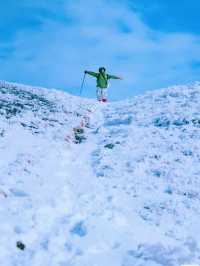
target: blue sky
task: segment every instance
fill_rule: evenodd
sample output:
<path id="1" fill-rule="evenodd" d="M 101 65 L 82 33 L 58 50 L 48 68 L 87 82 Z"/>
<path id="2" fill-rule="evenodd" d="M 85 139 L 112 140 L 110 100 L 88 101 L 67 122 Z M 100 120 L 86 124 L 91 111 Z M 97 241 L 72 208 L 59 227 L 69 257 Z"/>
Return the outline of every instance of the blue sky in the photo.
<path id="1" fill-rule="evenodd" d="M 107 0 L 19 0 L 6 0 L 1 2 L 0 31 L 0 62 L 1 66 L 0 79 L 33 85 L 58 88 L 74 94 L 78 93 L 84 69 L 96 71 L 99 66 L 105 66 L 109 73 L 123 76 L 123 81 L 112 81 L 109 88 L 111 100 L 128 98 L 146 91 L 172 85 L 189 83 L 200 79 L 200 20 L 199 16 L 200 4 L 199 0 L 125 0 L 121 1 Z M 87 77 L 83 96 L 90 97 L 95 97 L 95 82 L 93 78 Z"/>

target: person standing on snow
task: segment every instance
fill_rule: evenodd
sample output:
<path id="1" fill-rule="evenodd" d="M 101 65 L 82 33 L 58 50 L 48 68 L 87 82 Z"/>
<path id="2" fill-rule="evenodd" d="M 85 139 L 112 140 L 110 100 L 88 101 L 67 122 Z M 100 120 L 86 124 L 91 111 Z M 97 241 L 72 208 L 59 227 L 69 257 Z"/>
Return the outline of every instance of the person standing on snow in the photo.
<path id="1" fill-rule="evenodd" d="M 105 67 L 100 67 L 98 73 L 90 71 L 85 70 L 85 74 L 88 74 L 94 77 L 96 77 L 97 81 L 97 97 L 98 101 L 103 102 L 107 102 L 107 96 L 108 80 L 111 79 L 121 79 L 123 78 L 112 75 L 107 74 L 106 71 Z"/>

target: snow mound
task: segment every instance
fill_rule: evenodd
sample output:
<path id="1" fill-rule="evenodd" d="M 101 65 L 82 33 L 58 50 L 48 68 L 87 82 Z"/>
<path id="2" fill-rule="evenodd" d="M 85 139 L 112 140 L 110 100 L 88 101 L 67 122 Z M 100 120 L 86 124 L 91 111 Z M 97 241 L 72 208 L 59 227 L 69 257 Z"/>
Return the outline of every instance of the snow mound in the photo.
<path id="1" fill-rule="evenodd" d="M 0 265 L 9 266 L 38 266 L 42 265 L 57 266 L 172 266 L 187 264 L 200 264 L 200 239 L 199 235 L 200 201 L 200 108 L 200 85 L 197 83 L 192 86 L 178 86 L 145 94 L 128 101 L 101 105 L 91 100 L 82 99 L 59 91 L 36 88 L 0 81 L 0 88 L 0 248 Z M 74 143 L 74 130 L 77 126 L 83 131 L 84 141 L 79 144 Z"/>

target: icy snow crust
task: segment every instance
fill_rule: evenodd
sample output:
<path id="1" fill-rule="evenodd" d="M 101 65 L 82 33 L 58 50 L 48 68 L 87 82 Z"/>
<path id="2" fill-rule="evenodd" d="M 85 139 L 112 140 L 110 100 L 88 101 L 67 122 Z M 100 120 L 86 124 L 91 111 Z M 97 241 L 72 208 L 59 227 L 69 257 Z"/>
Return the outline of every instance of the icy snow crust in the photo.
<path id="1" fill-rule="evenodd" d="M 90 100 L 84 100 L 59 91 L 34 88 L 0 81 L 0 265 L 7 266 L 173 266 L 185 264 L 200 264 L 200 106 L 200 86 L 197 82 L 194 86 L 179 86 L 146 94 L 128 101 L 102 105 Z M 81 124 L 83 117 L 88 117 L 89 124 L 84 129 L 85 141 L 80 144 L 73 144 L 73 128 Z M 24 251 L 16 247 L 17 240 L 26 245 Z"/>

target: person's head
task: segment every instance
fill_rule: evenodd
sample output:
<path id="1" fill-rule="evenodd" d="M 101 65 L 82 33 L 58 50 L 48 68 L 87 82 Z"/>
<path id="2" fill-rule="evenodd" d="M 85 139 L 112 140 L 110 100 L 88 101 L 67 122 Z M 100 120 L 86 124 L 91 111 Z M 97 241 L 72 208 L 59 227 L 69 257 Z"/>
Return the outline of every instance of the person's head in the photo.
<path id="1" fill-rule="evenodd" d="M 106 68 L 104 67 L 100 67 L 99 70 L 100 73 L 105 73 L 106 72 Z"/>

